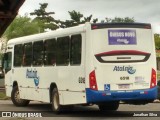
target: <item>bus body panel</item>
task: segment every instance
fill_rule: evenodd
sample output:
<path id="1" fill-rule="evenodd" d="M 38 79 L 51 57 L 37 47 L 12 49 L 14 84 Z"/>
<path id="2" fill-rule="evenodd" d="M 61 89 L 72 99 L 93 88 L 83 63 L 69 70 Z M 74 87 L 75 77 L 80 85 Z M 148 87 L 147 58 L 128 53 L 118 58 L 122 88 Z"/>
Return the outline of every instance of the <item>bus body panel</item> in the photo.
<path id="1" fill-rule="evenodd" d="M 92 66 L 88 75 L 94 70 L 95 72 L 97 86 L 97 90 L 91 89 L 88 82 L 88 88 L 86 88 L 87 100 L 88 103 L 97 103 L 101 102 L 127 100 L 125 101 L 140 100 L 145 102 L 148 100 L 152 101 L 157 98 L 157 93 L 156 82 L 154 88 L 150 88 L 151 84 L 152 74 L 153 71 L 156 71 L 156 60 L 154 42 L 152 32 L 150 28 L 141 27 L 141 28 L 133 26 L 131 28 L 126 26 L 124 27 L 118 27 L 118 25 L 113 27 L 103 27 L 103 29 L 92 29 L 90 32 L 90 40 L 92 40 L 92 52 L 89 53 L 92 55 Z M 91 27 L 97 28 L 96 25 Z"/>
<path id="2" fill-rule="evenodd" d="M 110 61 L 110 63 L 101 63 L 103 62 L 97 60 L 96 57 L 92 58 L 94 59 L 94 64 L 96 68 L 96 75 L 98 83 L 99 90 L 104 90 L 104 84 L 110 84 L 112 85 L 110 89 L 111 90 L 123 90 L 123 88 L 118 88 L 119 83 L 120 84 L 130 84 L 127 89 L 130 90 L 139 89 L 139 88 L 143 89 L 150 88 L 150 84 L 151 78 L 152 69 L 156 69 L 155 66 L 156 66 L 155 57 L 153 49 L 154 49 L 151 31 L 150 29 L 135 29 L 131 28 L 131 29 L 127 28 L 127 31 L 132 30 L 136 31 L 136 37 L 135 35 L 136 41 L 137 43 L 134 45 L 126 44 L 118 45 L 120 44 L 114 45 L 109 45 L 109 40 L 108 36 L 109 36 L 107 31 L 111 29 L 93 30 L 93 44 L 94 48 L 93 49 L 95 56 L 98 54 L 112 51 L 113 53 L 112 60 L 108 60 L 108 58 L 106 58 L 111 56 L 106 56 L 102 57 L 102 59 Z M 147 61 L 141 62 L 136 62 L 136 61 L 145 59 L 138 57 L 141 55 L 133 55 L 131 54 L 135 52 L 139 53 L 137 51 L 146 53 L 150 54 L 150 56 Z M 114 55 L 114 51 L 124 51 L 118 55 Z M 126 28 L 124 29 L 120 28 L 114 29 L 112 27 L 112 30 L 116 30 L 120 31 L 122 30 L 126 30 Z M 135 60 L 135 62 L 129 63 L 133 60 Z M 122 60 L 119 60 L 118 57 L 120 58 L 121 56 Z M 124 52 L 128 52 L 127 56 Z M 145 54 L 144 56 L 141 57 L 145 57 Z M 126 89 L 125 87 L 124 90 Z"/>
<path id="3" fill-rule="evenodd" d="M 24 99 L 40 101 L 46 102 L 50 102 L 50 84 L 55 83 L 58 89 L 60 100 L 60 104 L 62 105 L 75 104 L 82 104 L 86 103 L 85 82 L 85 41 L 86 41 L 84 25 L 80 26 L 78 26 L 72 29 L 71 30 L 71 31 L 66 29 L 61 32 L 61 30 L 54 32 L 43 33 L 39 35 L 32 35 L 28 37 L 17 38 L 8 42 L 8 47 L 13 47 L 12 52 L 13 56 L 12 57 L 14 58 L 14 46 L 18 44 L 22 44 L 30 42 L 41 41 L 39 40 L 44 40 L 44 41 L 48 39 L 66 36 L 76 35 L 77 34 L 81 34 L 82 38 L 82 42 L 81 63 L 80 65 L 56 66 L 57 65 L 51 66 L 35 66 L 27 67 L 20 66 L 22 67 L 14 67 L 13 63 L 12 65 L 12 69 L 8 72 L 6 74 L 6 83 L 5 81 L 7 92 L 6 91 L 7 95 L 11 97 L 11 92 L 13 88 L 13 85 L 14 81 L 17 82 L 20 93 L 20 98 Z M 12 59 L 12 64 L 14 60 L 14 59 Z M 34 78 L 36 77 L 37 79 Z"/>
<path id="4" fill-rule="evenodd" d="M 87 102 L 101 102 L 118 100 L 141 100 L 148 99 L 152 100 L 157 98 L 157 89 L 155 83 L 154 88 L 150 89 L 152 76 L 152 70 L 156 71 L 156 60 L 154 42 L 152 33 L 151 29 L 141 28 L 134 28 L 133 25 L 130 29 L 129 24 L 127 28 L 121 27 L 107 28 L 91 30 L 90 34 L 92 42 L 92 52 L 91 52 L 93 61 L 91 59 L 93 66 L 91 71 L 94 70 L 96 78 L 97 86 L 98 91 L 90 89 L 89 82 L 88 84 L 88 88 L 86 89 L 87 93 Z M 126 33 L 126 37 L 127 36 L 127 32 L 129 37 L 124 38 Z"/>

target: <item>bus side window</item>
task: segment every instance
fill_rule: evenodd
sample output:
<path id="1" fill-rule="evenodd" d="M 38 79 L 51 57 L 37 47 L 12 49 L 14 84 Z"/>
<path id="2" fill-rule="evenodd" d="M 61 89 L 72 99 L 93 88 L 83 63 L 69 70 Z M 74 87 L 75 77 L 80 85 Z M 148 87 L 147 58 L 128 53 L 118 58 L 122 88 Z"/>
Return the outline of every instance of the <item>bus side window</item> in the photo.
<path id="1" fill-rule="evenodd" d="M 26 56 L 24 52 L 23 54 L 22 61 L 22 65 L 25 66 L 26 64 Z"/>
<path id="2" fill-rule="evenodd" d="M 81 63 L 81 58 L 82 44 L 82 38 L 80 34 L 78 35 L 72 35 L 71 38 L 70 55 L 70 64 L 73 65 L 80 65 Z"/>
<path id="3" fill-rule="evenodd" d="M 23 45 L 21 44 L 17 44 L 19 45 L 15 45 L 14 50 L 14 66 L 17 67 L 21 66 L 22 64 L 21 65 L 23 52 L 22 48 L 23 50 Z"/>
<path id="4" fill-rule="evenodd" d="M 5 70 L 5 74 L 6 73 L 11 70 L 12 64 L 12 53 L 10 52 L 8 52 L 4 54 L 3 62 L 3 66 L 4 68 L 3 69 Z"/>
<path id="5" fill-rule="evenodd" d="M 43 45 L 43 41 L 37 41 L 39 42 L 34 42 L 33 47 L 33 63 L 31 63 L 35 66 L 39 66 L 43 65 L 44 52 Z"/>
<path id="6" fill-rule="evenodd" d="M 44 65 L 55 65 L 56 61 L 56 39 L 48 39 L 50 40 L 46 40 L 44 43 Z"/>
<path id="7" fill-rule="evenodd" d="M 68 66 L 69 62 L 69 43 L 70 37 L 68 36 L 64 37 L 57 38 L 57 48 L 56 61 L 56 65 L 59 66 Z"/>
<path id="8" fill-rule="evenodd" d="M 25 66 L 31 66 L 32 62 L 32 43 L 27 43 L 25 44 L 24 45 L 23 50 L 23 54 L 22 65 Z"/>

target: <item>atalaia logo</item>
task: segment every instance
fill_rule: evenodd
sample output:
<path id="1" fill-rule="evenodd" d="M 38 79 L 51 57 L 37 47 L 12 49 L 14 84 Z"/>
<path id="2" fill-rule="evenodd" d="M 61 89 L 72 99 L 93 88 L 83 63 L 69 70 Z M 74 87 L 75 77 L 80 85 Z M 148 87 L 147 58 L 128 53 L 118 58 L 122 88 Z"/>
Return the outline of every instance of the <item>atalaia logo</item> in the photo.
<path id="1" fill-rule="evenodd" d="M 40 85 L 39 84 L 39 79 L 40 79 L 37 74 L 37 70 L 36 69 L 32 70 L 31 68 L 31 70 L 27 69 L 26 74 L 26 78 L 33 78 L 34 80 L 35 87 L 36 86 Z"/>
<path id="2" fill-rule="evenodd" d="M 136 68 L 135 70 L 132 66 L 115 66 L 113 70 L 114 71 L 126 71 L 130 74 L 134 74 L 136 72 Z"/>

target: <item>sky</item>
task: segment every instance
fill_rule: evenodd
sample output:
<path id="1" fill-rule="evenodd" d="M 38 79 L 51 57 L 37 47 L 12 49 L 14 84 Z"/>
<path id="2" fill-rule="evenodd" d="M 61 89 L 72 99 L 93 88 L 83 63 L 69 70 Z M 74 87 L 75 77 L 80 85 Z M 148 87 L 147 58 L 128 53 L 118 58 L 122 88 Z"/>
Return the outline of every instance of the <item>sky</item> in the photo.
<path id="1" fill-rule="evenodd" d="M 49 12 L 56 12 L 53 16 L 55 19 L 66 20 L 70 19 L 68 12 L 69 11 L 75 10 L 81 13 L 86 17 L 92 14 L 94 18 L 98 18 L 100 23 L 100 20 L 104 20 L 107 16 L 107 18 L 122 17 L 127 17 L 134 18 L 136 22 L 150 23 L 152 24 L 153 32 L 155 33 L 159 33 L 160 35 L 160 0 L 26 0 L 22 7 L 20 8 L 19 13 L 22 16 L 28 13 L 32 12 L 40 7 L 39 3 L 48 3 L 48 6 L 46 10 Z"/>

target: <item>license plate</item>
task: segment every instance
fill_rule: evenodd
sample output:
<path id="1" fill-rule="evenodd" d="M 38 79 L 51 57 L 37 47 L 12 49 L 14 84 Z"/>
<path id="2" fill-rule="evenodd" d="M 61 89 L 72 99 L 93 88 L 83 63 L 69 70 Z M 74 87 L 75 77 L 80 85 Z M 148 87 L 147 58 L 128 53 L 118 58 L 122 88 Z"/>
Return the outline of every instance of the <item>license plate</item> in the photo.
<path id="1" fill-rule="evenodd" d="M 119 84 L 118 87 L 120 89 L 129 89 L 130 88 L 130 84 Z"/>

